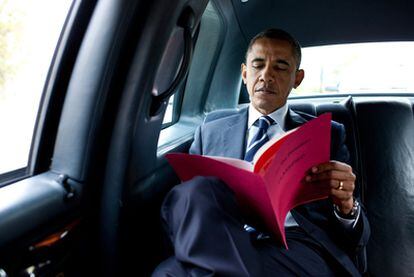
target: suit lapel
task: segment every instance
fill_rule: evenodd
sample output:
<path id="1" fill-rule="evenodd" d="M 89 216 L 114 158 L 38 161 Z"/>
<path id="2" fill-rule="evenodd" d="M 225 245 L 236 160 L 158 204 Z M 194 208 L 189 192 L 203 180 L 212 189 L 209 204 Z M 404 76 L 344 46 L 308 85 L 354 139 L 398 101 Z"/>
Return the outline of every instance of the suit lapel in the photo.
<path id="1" fill-rule="evenodd" d="M 247 128 L 248 108 L 243 108 L 240 112 L 226 120 L 224 128 L 220 138 L 222 145 L 224 146 L 223 151 L 223 156 L 240 159 L 244 158 L 245 145 Z"/>
<path id="2" fill-rule="evenodd" d="M 286 131 L 296 128 L 305 123 L 308 121 L 303 117 L 297 113 L 290 109 L 289 108 L 285 121 L 285 127 Z"/>

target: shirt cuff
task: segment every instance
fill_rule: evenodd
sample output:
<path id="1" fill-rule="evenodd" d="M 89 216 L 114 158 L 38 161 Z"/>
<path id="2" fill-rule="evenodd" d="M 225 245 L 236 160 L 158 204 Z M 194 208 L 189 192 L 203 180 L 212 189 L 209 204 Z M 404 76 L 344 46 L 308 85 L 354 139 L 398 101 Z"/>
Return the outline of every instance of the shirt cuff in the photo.
<path id="1" fill-rule="evenodd" d="M 335 208 L 334 209 L 334 213 L 336 217 L 341 223 L 345 229 L 349 230 L 353 230 L 351 229 L 355 228 L 356 224 L 357 223 L 360 216 L 361 210 L 360 206 L 357 211 L 357 215 L 356 215 L 355 219 L 346 219 L 341 217 L 337 212 Z"/>

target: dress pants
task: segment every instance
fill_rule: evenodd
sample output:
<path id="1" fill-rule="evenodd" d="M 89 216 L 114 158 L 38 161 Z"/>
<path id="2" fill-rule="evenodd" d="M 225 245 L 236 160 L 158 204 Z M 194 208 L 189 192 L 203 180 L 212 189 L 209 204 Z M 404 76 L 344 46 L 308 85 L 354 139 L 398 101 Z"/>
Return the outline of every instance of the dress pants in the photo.
<path id="1" fill-rule="evenodd" d="M 175 187 L 171 190 L 164 201 L 161 212 L 162 218 L 169 237 L 174 247 L 174 255 L 159 265 L 154 272 L 152 276 L 335 276 L 342 275 L 341 270 L 332 257 L 299 227 L 287 228 L 286 233 L 289 250 L 284 249 L 270 239 L 257 241 L 243 228 L 245 221 L 235 199 L 233 191 L 217 178 L 211 177 L 196 177 L 191 180 Z"/>

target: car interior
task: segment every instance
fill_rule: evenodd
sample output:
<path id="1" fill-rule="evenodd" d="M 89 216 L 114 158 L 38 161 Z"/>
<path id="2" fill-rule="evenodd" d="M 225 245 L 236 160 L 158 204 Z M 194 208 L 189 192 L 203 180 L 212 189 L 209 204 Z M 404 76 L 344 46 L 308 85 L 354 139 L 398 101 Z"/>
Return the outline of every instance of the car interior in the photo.
<path id="1" fill-rule="evenodd" d="M 156 0 L 152 1 L 130 0 L 73 0 L 64 22 L 44 84 L 26 166 L 0 174 L 0 276 L 150 276 L 157 265 L 174 253 L 161 223 L 160 208 L 167 191 L 181 182 L 165 158 L 165 154 L 175 152 L 187 153 L 192 142 L 195 129 L 209 112 L 220 109 L 236 109 L 250 102 L 239 71 L 250 39 L 259 32 L 270 27 L 282 28 L 297 38 L 303 48 L 360 43 L 414 41 L 414 3 L 406 0 L 350 1 L 226 0 Z M 313 94 L 292 94 L 288 101 L 290 108 L 313 115 L 331 112 L 334 120 L 344 124 L 347 134 L 346 143 L 351 155 L 351 164 L 357 177 L 356 193 L 365 207 L 371 227 L 371 236 L 366 251 L 367 265 L 359 265 L 367 276 L 409 276 L 414 274 L 414 111 L 414 85 L 411 90 L 341 91 Z M 398 48 L 376 57 L 385 66 L 375 69 L 384 72 L 373 82 L 380 82 L 382 78 L 395 78 L 384 62 L 395 59 Z M 371 70 L 370 65 L 366 65 L 361 78 Z"/>

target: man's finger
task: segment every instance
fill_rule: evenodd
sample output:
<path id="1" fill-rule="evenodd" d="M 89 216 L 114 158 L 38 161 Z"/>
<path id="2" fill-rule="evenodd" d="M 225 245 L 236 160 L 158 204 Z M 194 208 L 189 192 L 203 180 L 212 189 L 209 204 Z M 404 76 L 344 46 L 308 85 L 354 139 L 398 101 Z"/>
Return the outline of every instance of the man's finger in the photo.
<path id="1" fill-rule="evenodd" d="M 317 165 L 311 168 L 311 172 L 314 173 L 318 173 L 328 171 L 330 170 L 347 171 L 347 172 L 352 171 L 352 167 L 345 163 L 344 163 L 337 161 L 331 160 L 333 161 L 331 161 Z"/>
<path id="2" fill-rule="evenodd" d="M 338 192 L 345 191 L 353 193 L 354 189 L 355 189 L 355 185 L 354 181 L 343 181 L 332 179 L 326 179 L 324 180 L 320 180 L 311 182 L 307 182 L 311 185 L 317 186 L 320 187 L 324 187 L 330 190 L 337 190 Z"/>
<path id="3" fill-rule="evenodd" d="M 311 182 L 323 180 L 328 180 L 349 181 L 355 181 L 355 176 L 352 172 L 348 172 L 335 170 L 330 170 L 332 171 L 326 171 L 319 173 L 310 174 L 306 176 L 306 181 Z"/>
<path id="4" fill-rule="evenodd" d="M 344 190 L 340 190 L 333 188 L 330 190 L 330 194 L 332 199 L 335 204 L 339 204 L 339 202 L 347 201 L 354 196 L 352 191 Z"/>
<path id="5" fill-rule="evenodd" d="M 348 191 L 352 193 L 354 191 L 355 187 L 355 183 L 352 181 L 344 181 L 332 180 L 331 179 L 330 184 L 331 189 L 334 189 L 340 192 L 343 191 Z"/>

